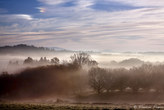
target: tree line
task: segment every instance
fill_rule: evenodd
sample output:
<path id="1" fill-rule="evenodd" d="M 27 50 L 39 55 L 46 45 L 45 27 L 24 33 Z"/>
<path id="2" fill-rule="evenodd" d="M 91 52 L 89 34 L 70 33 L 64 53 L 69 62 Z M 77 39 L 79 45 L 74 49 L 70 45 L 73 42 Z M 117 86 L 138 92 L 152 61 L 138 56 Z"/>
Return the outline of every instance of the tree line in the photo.
<path id="1" fill-rule="evenodd" d="M 51 64 L 55 64 L 56 65 L 60 63 L 60 62 L 59 58 L 55 57 L 51 59 L 50 60 L 45 57 L 41 57 L 40 60 L 34 60 L 33 58 L 29 57 L 24 60 L 23 64 L 28 65 L 32 65 L 30 64 L 37 65 L 44 65 L 42 64 L 46 65 Z"/>
<path id="2" fill-rule="evenodd" d="M 121 68 L 113 69 L 94 68 L 92 68 L 89 72 L 89 84 L 92 89 L 99 94 L 100 94 L 104 92 L 110 93 L 108 92 L 115 92 L 117 91 L 122 92 L 126 92 L 130 91 L 135 93 L 138 92 L 164 92 L 164 65 L 159 65 L 143 64 L 142 66 L 138 67 L 134 67 L 128 70 L 128 69 Z"/>
<path id="3" fill-rule="evenodd" d="M 128 93 L 129 92 L 133 93 L 146 92 L 146 93 L 151 92 L 164 92 L 164 65 L 158 65 L 144 64 L 139 67 L 134 67 L 130 69 L 120 68 L 112 69 L 102 68 L 98 67 L 98 63 L 92 59 L 90 55 L 82 52 L 83 53 L 78 53 L 71 56 L 69 61 L 63 63 L 59 63 L 56 65 L 41 66 L 33 68 L 29 68 L 15 74 L 8 74 L 7 72 L 3 72 L 0 76 L 0 86 L 1 88 L 0 93 L 0 97 L 37 97 L 50 95 L 50 96 L 58 94 L 66 95 L 71 94 L 77 95 L 86 93 L 88 90 L 92 93 L 100 94 L 107 93 L 124 92 Z M 30 58 L 25 59 L 24 63 L 32 63 L 34 60 Z M 44 60 L 45 62 L 45 58 L 40 58 Z M 54 59 L 58 61 L 60 60 Z M 38 60 L 41 61 L 43 60 Z M 87 70 L 86 68 L 87 65 Z"/>

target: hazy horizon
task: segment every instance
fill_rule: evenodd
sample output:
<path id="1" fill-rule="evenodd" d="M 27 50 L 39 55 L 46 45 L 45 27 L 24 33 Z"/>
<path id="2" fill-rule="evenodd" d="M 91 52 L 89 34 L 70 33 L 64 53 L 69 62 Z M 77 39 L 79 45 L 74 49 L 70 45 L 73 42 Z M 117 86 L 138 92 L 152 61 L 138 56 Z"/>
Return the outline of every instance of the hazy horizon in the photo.
<path id="1" fill-rule="evenodd" d="M 18 44 L 11 44 L 13 45 L 8 44 L 0 46 L 1 47 L 11 46 L 12 47 L 13 46 L 24 45 L 38 47 L 38 48 L 41 47 L 51 49 L 53 49 L 57 51 L 62 51 L 60 50 L 64 51 L 68 51 L 83 52 L 100 52 L 104 54 L 117 53 L 115 54 L 120 53 L 130 53 L 128 54 L 133 53 L 137 53 L 135 54 L 140 53 L 164 53 L 164 50 L 158 50 L 160 51 L 156 50 L 152 51 L 151 50 L 147 51 L 123 51 L 119 50 L 121 51 L 113 50 L 106 50 L 108 49 L 104 50 L 94 50 L 96 49 L 90 50 L 85 49 L 87 50 L 79 50 L 81 49 L 73 50 L 68 50 L 68 49 L 55 46 L 48 46 L 50 47 L 44 46 L 39 46 L 31 44 L 21 43 Z"/>

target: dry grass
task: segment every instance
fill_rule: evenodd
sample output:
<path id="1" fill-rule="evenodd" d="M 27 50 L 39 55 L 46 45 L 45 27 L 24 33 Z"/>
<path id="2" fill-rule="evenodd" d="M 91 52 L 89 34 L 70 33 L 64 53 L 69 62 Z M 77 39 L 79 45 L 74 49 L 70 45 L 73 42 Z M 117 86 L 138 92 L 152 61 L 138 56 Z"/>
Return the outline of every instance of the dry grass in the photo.
<path id="1" fill-rule="evenodd" d="M 163 110 L 164 108 L 164 106 L 162 105 L 155 105 L 151 104 L 143 105 L 136 105 L 120 104 L 15 104 L 17 103 L 13 104 L 6 103 L 4 104 L 0 104 L 0 110 Z"/>

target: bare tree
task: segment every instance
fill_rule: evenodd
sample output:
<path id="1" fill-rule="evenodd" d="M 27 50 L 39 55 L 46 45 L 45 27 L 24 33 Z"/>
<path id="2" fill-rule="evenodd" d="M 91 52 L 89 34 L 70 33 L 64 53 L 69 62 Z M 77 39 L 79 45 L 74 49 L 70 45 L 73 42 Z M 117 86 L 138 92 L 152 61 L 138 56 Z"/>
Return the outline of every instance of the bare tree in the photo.
<path id="1" fill-rule="evenodd" d="M 121 91 L 123 91 L 128 85 L 129 81 L 128 80 L 129 78 L 127 74 L 128 71 L 126 69 L 122 68 L 118 69 L 113 70 L 113 76 L 112 74 L 113 78 L 113 81 L 114 79 L 112 89 L 117 89 Z"/>
<path id="2" fill-rule="evenodd" d="M 129 78 L 130 76 L 129 80 L 130 84 L 129 82 L 129 87 L 132 88 L 133 92 L 138 92 L 139 89 L 142 88 L 142 84 L 143 80 L 144 80 L 142 76 L 144 72 L 144 70 L 142 69 L 140 69 L 136 67 L 135 67 L 129 70 Z"/>
<path id="3" fill-rule="evenodd" d="M 111 90 L 111 88 L 115 81 L 115 77 L 114 79 L 113 75 L 111 71 L 108 71 L 105 75 L 104 83 L 105 81 L 104 86 L 104 88 L 108 94 L 109 90 Z"/>
<path id="4" fill-rule="evenodd" d="M 74 55 L 70 57 L 73 64 L 78 65 L 80 67 L 84 66 L 82 65 L 95 66 L 99 64 L 94 60 L 92 60 L 89 54 L 82 52 L 80 53 L 74 54 Z"/>
<path id="5" fill-rule="evenodd" d="M 56 57 L 55 57 L 51 59 L 51 63 L 56 65 L 60 63 L 59 62 L 60 60 Z"/>
<path id="6" fill-rule="evenodd" d="M 105 83 L 105 75 L 106 71 L 104 69 L 98 68 L 92 68 L 89 72 L 89 84 L 93 90 L 94 90 L 99 94 L 101 94 L 103 92 Z"/>

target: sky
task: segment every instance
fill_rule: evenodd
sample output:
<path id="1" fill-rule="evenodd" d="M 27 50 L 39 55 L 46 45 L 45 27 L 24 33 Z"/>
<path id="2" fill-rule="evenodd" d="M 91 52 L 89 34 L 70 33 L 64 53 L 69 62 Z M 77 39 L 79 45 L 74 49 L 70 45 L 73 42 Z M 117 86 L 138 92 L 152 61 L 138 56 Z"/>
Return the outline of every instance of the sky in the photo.
<path id="1" fill-rule="evenodd" d="M 0 0 L 0 46 L 9 45 L 26 44 L 38 46 L 49 47 L 59 47 L 71 50 L 78 50 L 109 51 L 123 52 L 128 51 L 138 52 L 145 51 L 164 51 L 164 0 Z"/>

